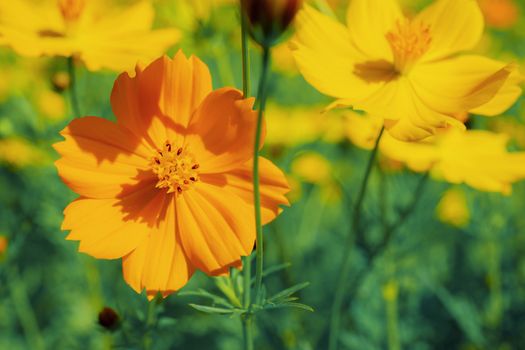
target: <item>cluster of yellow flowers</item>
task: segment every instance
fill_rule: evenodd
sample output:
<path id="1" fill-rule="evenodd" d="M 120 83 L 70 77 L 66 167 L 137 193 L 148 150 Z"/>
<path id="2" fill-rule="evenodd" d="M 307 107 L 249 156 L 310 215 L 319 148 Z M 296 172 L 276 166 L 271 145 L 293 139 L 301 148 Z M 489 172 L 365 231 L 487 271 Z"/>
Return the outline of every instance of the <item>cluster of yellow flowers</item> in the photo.
<path id="1" fill-rule="evenodd" d="M 227 274 L 230 267 L 240 267 L 241 257 L 251 254 L 255 239 L 251 162 L 256 118 L 252 100 L 234 88 L 213 89 L 209 68 L 198 58 L 178 52 L 173 59 L 159 56 L 180 39 L 179 29 L 153 29 L 154 10 L 150 1 L 138 1 L 124 8 L 103 0 L 48 0 L 36 3 L 29 0 L 0 1 L 0 43 L 25 56 L 64 56 L 82 61 L 89 70 L 109 69 L 124 72 L 117 77 L 110 97 L 116 123 L 97 117 L 76 118 L 61 133 L 65 140 L 54 145 L 61 158 L 55 163 L 61 178 L 80 197 L 65 208 L 62 229 L 71 231 L 67 239 L 80 241 L 79 250 L 97 258 L 122 259 L 124 278 L 137 293 L 145 289 L 150 299 L 159 292 L 166 295 L 183 287 L 197 268 L 213 276 Z M 361 148 L 372 149 L 383 128 L 387 128 L 378 146 L 384 157 L 403 163 L 413 171 L 427 172 L 454 184 L 465 183 L 480 190 L 510 193 L 512 183 L 525 177 L 525 152 L 507 152 L 507 136 L 480 130 L 467 130 L 460 116 L 470 113 L 495 117 L 510 107 L 520 95 L 522 78 L 517 65 L 463 52 L 473 49 L 483 35 L 483 14 L 476 0 L 437 0 L 414 17 L 405 17 L 397 0 L 352 0 L 347 10 L 347 25 L 305 3 L 296 18 L 296 33 L 290 44 L 299 73 L 317 90 L 336 99 L 322 115 L 321 108 L 304 108 L 279 115 L 277 106 L 267 108 L 270 122 L 268 141 L 274 145 L 323 139 L 338 140 L 345 135 Z M 288 202 L 289 185 L 282 171 L 268 159 L 259 158 L 263 224 L 274 219 Z M 326 183 L 330 166 L 324 159 L 312 154 L 295 162 L 292 170 L 311 183 Z M 262 19 L 251 35 L 263 45 L 275 42 L 277 26 Z M 278 8 L 282 13 L 280 25 L 286 28 L 301 1 L 292 1 Z M 335 107 L 351 107 L 366 114 L 345 110 L 332 129 L 322 120 L 331 118 Z M 445 219 L 460 227 L 468 218 L 468 213 L 455 218 L 440 210 Z M 303 129 L 284 128 L 281 124 L 293 118 Z M 201 16 L 207 16 L 209 7 L 200 5 L 194 9 Z M 256 4 L 246 10 L 256 18 L 259 14 Z M 457 203 L 458 193 L 447 196 Z M 315 166 L 317 177 L 308 176 Z M 16 140 L 19 150 L 27 145 Z"/>

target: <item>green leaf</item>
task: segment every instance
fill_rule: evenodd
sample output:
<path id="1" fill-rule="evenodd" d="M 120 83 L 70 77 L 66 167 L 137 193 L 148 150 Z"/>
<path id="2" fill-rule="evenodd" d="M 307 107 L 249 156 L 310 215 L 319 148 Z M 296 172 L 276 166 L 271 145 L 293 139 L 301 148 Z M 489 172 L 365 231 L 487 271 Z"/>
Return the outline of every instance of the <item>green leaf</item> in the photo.
<path id="1" fill-rule="evenodd" d="M 233 308 L 233 305 L 226 299 L 220 296 L 214 294 L 202 289 L 200 289 L 196 291 L 187 291 L 179 292 L 178 295 L 181 296 L 195 296 L 207 298 L 211 300 L 214 304 L 221 305 L 228 308 Z"/>
<path id="2" fill-rule="evenodd" d="M 269 302 L 276 301 L 276 300 L 286 298 L 310 285 L 310 283 L 308 282 L 304 282 L 295 285 L 286 289 L 280 292 L 269 298 L 268 299 Z"/>
<path id="3" fill-rule="evenodd" d="M 284 263 L 272 266 L 268 268 L 263 271 L 263 277 L 266 277 L 270 275 L 283 270 L 291 266 L 292 264 L 288 262 L 286 263 Z M 252 285 L 254 282 L 255 284 L 255 278 L 254 276 L 251 280 Z"/>
<path id="4" fill-rule="evenodd" d="M 308 305 L 300 303 L 294 302 L 286 302 L 284 303 L 280 303 L 274 304 L 270 303 L 265 305 L 264 308 L 266 309 L 287 308 L 296 308 L 312 312 L 316 311 L 313 308 Z"/>
<path id="5" fill-rule="evenodd" d="M 212 314 L 231 314 L 235 312 L 236 310 L 232 308 L 222 308 L 210 306 L 201 305 L 197 304 L 190 304 L 188 305 L 195 309 L 202 312 Z"/>

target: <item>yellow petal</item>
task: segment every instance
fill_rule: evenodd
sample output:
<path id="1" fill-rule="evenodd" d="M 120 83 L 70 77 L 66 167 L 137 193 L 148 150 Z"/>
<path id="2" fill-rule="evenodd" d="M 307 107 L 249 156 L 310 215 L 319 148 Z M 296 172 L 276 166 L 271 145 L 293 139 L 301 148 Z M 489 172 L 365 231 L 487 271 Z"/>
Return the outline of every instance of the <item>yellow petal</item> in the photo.
<path id="1" fill-rule="evenodd" d="M 385 120 L 385 126 L 391 135 L 403 141 L 412 141 L 419 140 L 432 135 L 439 129 L 451 125 L 457 128 L 464 129 L 463 125 L 455 119 L 451 117 L 438 112 L 432 109 L 421 100 L 411 83 L 409 79 L 404 76 L 401 76 L 395 80 L 386 84 L 375 93 L 368 98 L 355 103 L 354 107 L 365 111 L 370 114 L 378 116 Z"/>
<path id="2" fill-rule="evenodd" d="M 386 133 L 382 137 L 380 147 L 381 153 L 391 159 L 404 163 L 412 170 L 418 172 L 429 171 L 435 163 L 439 160 L 439 153 L 435 146 L 430 142 L 406 142 L 398 140 Z"/>
<path id="3" fill-rule="evenodd" d="M 508 106 L 513 102 L 511 97 L 517 98 L 515 91 L 516 83 L 506 87 L 506 90 L 511 90 L 510 97 L 507 92 L 502 102 L 498 95 L 505 83 L 516 68 L 514 65 L 509 65 L 480 56 L 465 55 L 455 58 L 429 63 L 418 64 L 410 73 L 410 80 L 421 99 L 432 108 L 442 113 L 451 114 L 468 111 L 478 107 L 496 98 L 496 103 L 500 102 L 499 107 L 506 105 Z"/>
<path id="4" fill-rule="evenodd" d="M 432 39 L 430 49 L 420 60 L 430 61 L 443 58 L 459 52 L 472 49 L 480 40 L 483 30 L 483 16 L 476 0 L 439 0 L 434 2 L 426 8 L 416 17 L 415 21 L 421 21 L 430 26 L 430 31 Z"/>
<path id="5" fill-rule="evenodd" d="M 493 116 L 500 115 L 513 105 L 522 93 L 520 85 L 524 80 L 524 77 L 519 73 L 518 69 L 513 69 L 510 74 L 510 75 L 505 81 L 503 85 L 495 96 L 488 102 L 476 108 L 470 110 L 470 113 L 488 116 Z M 511 65 L 509 68 L 513 68 Z"/>
<path id="6" fill-rule="evenodd" d="M 307 5 L 299 13 L 296 20 L 296 35 L 291 45 L 295 59 L 299 69 L 306 80 L 318 90 L 323 93 L 338 98 L 344 98 L 359 99 L 367 96 L 376 90 L 381 84 L 367 81 L 358 77 L 354 72 L 356 64 L 367 62 L 368 58 L 353 47 L 348 29 L 334 19 L 322 14 Z"/>
<path id="7" fill-rule="evenodd" d="M 394 28 L 397 21 L 404 18 L 397 0 L 351 0 L 350 4 L 347 11 L 347 25 L 349 29 L 352 42 L 371 60 L 379 60 L 383 59 L 389 61 L 393 58 L 391 49 L 386 39 L 386 34 Z"/>

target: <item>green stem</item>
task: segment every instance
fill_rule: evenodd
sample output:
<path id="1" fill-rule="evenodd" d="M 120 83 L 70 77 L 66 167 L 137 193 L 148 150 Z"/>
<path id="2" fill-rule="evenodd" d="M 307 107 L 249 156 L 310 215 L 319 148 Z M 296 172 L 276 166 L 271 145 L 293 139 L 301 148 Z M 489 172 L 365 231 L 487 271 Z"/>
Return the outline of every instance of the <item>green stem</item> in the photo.
<path id="1" fill-rule="evenodd" d="M 146 318 L 146 328 L 145 333 L 143 339 L 143 346 L 144 350 L 152 350 L 153 340 L 152 334 L 153 328 L 156 322 L 156 307 L 159 302 L 157 294 L 153 300 L 149 301 L 148 306 Z"/>
<path id="2" fill-rule="evenodd" d="M 255 288 L 255 301 L 259 302 L 260 292 L 262 287 L 263 271 L 263 258 L 264 246 L 261 214 L 259 168 L 259 151 L 260 147 L 263 122 L 263 114 L 265 109 L 266 99 L 266 88 L 270 59 L 270 47 L 267 46 L 263 47 L 262 70 L 259 84 L 257 100 L 259 104 L 254 146 L 253 169 L 254 208 L 255 210 L 256 237 L 256 265 Z"/>
<path id="3" fill-rule="evenodd" d="M 69 93 L 72 110 L 74 117 L 80 117 L 81 115 L 79 105 L 77 87 L 77 82 L 75 68 L 74 64 L 74 60 L 71 55 L 67 60 L 68 71 L 70 79 L 70 84 Z"/>
<path id="4" fill-rule="evenodd" d="M 244 98 L 248 98 L 250 94 L 250 66 L 248 41 L 246 17 L 241 14 L 242 65 L 242 89 Z M 243 298 L 242 302 L 245 310 L 250 310 L 251 308 L 251 255 L 243 257 Z M 248 311 L 247 313 L 241 316 L 243 339 L 243 348 L 246 350 L 253 350 L 254 346 L 253 337 L 253 322 L 251 313 Z"/>
<path id="5" fill-rule="evenodd" d="M 348 294 L 353 295 L 358 287 L 361 285 L 362 281 L 369 271 L 369 268 L 373 266 L 375 258 L 381 254 L 388 246 L 396 230 L 403 225 L 405 221 L 414 210 L 422 195 L 429 176 L 426 172 L 419 180 L 410 203 L 403 209 L 399 213 L 398 219 L 393 224 L 385 226 L 385 230 L 382 241 L 373 249 L 366 251 L 368 268 L 365 268 L 360 271 L 353 280 L 352 286 L 354 286 Z M 340 313 L 342 305 L 342 296 L 336 296 L 336 298 L 341 298 L 337 305 L 332 308 L 332 318 L 337 317 L 339 318 L 331 322 L 331 327 L 335 323 L 339 327 L 340 318 Z M 330 337 L 329 341 L 336 342 L 328 349 L 337 349 L 337 338 L 333 339 L 333 328 L 330 329 Z M 342 276 L 347 276 L 351 264 L 348 264 L 348 272 Z M 344 284 L 347 278 L 343 278 L 343 282 L 339 281 L 339 282 Z M 334 316 L 334 310 L 339 313 L 339 315 Z M 336 302 L 334 299 L 334 306 Z M 344 297 L 344 291 L 342 292 Z"/>
<path id="6" fill-rule="evenodd" d="M 352 223 L 352 229 L 347 238 L 347 245 L 346 250 L 340 270 L 339 275 L 331 310 L 331 315 L 329 333 L 329 350 L 336 350 L 338 346 L 338 342 L 340 329 L 341 310 L 346 288 L 346 283 L 351 266 L 351 247 L 354 243 L 354 236 L 360 241 L 360 227 L 361 211 L 373 165 L 378 151 L 380 140 L 384 131 L 384 126 L 380 131 L 373 149 L 370 154 L 364 177 L 354 207 Z"/>
<path id="7" fill-rule="evenodd" d="M 12 268 L 12 272 L 7 273 L 10 281 L 8 284 L 15 312 L 19 320 L 27 341 L 29 348 L 38 350 L 41 349 L 45 349 L 45 342 L 40 332 L 36 316 L 31 306 L 24 281 L 20 277 L 16 268 Z"/>
<path id="8" fill-rule="evenodd" d="M 240 317 L 243 325 L 243 349 L 246 350 L 254 350 L 253 333 L 253 319 L 251 314 L 246 314 Z"/>

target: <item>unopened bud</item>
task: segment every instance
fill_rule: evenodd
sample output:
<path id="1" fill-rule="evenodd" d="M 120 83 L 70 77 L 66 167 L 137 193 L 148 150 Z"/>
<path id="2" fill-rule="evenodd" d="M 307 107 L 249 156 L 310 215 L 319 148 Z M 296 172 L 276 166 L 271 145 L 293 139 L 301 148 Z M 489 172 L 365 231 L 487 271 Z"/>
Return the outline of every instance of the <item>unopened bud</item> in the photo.
<path id="1" fill-rule="evenodd" d="M 241 0 L 242 10 L 249 24 L 249 30 L 253 39 L 263 47 L 269 47 L 274 45 L 279 38 L 286 30 L 294 18 L 302 4 L 302 0 Z"/>
<path id="2" fill-rule="evenodd" d="M 52 78 L 52 82 L 53 86 L 56 91 L 61 92 L 65 90 L 69 87 L 70 83 L 70 78 L 69 74 L 63 71 L 58 71 L 60 72 L 55 73 Z"/>
<path id="3" fill-rule="evenodd" d="M 6 251 L 7 251 L 8 243 L 8 239 L 4 236 L 0 235 L 0 260 L 2 260 L 5 255 Z"/>
<path id="4" fill-rule="evenodd" d="M 98 321 L 99 325 L 106 329 L 110 330 L 114 330 L 119 327 L 120 319 L 116 311 L 109 307 L 105 307 L 99 312 L 98 317 Z"/>

